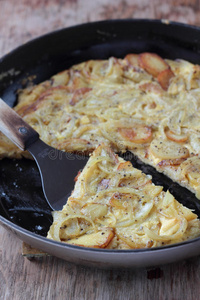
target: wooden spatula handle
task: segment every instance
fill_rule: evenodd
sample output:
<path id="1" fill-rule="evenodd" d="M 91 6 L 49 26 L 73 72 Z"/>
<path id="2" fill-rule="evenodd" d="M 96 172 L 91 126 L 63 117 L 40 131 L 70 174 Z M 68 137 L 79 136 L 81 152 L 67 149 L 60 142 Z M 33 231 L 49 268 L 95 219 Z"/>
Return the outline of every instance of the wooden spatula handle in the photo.
<path id="1" fill-rule="evenodd" d="M 39 139 L 39 134 L 29 125 L 11 108 L 0 98 L 0 131 L 4 134 L 17 145 L 20 149 L 25 150 L 28 146 L 34 142 Z"/>

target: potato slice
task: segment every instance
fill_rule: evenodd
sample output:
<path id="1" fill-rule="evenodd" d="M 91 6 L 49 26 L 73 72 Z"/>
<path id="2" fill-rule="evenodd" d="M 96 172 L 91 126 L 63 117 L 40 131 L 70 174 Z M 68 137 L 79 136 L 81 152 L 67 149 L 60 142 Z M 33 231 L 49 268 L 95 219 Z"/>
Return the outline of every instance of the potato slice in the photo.
<path id="1" fill-rule="evenodd" d="M 114 198 L 111 198 L 109 202 L 110 206 L 120 209 L 126 209 L 128 205 L 127 201 L 122 199 L 123 200 L 118 199 L 113 197 Z"/>
<path id="2" fill-rule="evenodd" d="M 110 229 L 105 229 L 101 231 L 95 233 L 87 234 L 84 235 L 75 239 L 68 240 L 66 243 L 78 246 L 88 247 L 97 248 L 103 248 L 107 247 L 109 243 L 110 243 L 114 236 L 114 234 L 113 230 L 109 228 Z"/>
<path id="3" fill-rule="evenodd" d="M 156 197 L 162 192 L 163 188 L 162 186 L 154 185 L 152 189 L 152 184 L 150 183 L 151 184 L 146 184 L 143 188 L 143 192 L 150 196 L 152 199 Z"/>
<path id="4" fill-rule="evenodd" d="M 170 79 L 175 76 L 174 75 L 174 74 L 171 69 L 166 69 L 164 70 L 158 74 L 157 79 L 160 85 L 163 89 L 163 90 L 167 91 L 170 83 Z"/>
<path id="5" fill-rule="evenodd" d="M 175 159 L 165 159 L 159 162 L 158 165 L 159 166 L 163 167 L 170 166 L 177 166 L 181 164 L 181 163 L 185 161 L 185 158 L 179 158 Z"/>
<path id="6" fill-rule="evenodd" d="M 132 204 L 133 199 L 131 195 L 129 194 L 125 194 L 115 193 L 111 198 L 109 201 L 109 205 L 116 208 L 121 209 L 125 209 L 131 204 Z"/>
<path id="7" fill-rule="evenodd" d="M 122 137 L 131 142 L 140 144 L 149 142 L 152 138 L 152 131 L 151 127 L 140 124 L 135 124 L 133 128 L 118 128 L 118 131 Z"/>
<path id="8" fill-rule="evenodd" d="M 99 60 L 93 61 L 95 60 L 90 60 L 86 62 L 85 61 L 84 66 L 81 71 L 82 75 L 92 80 L 98 80 L 103 76 L 107 75 L 109 70 L 109 59 L 108 61 L 104 60 Z"/>
<path id="9" fill-rule="evenodd" d="M 91 143 L 87 140 L 79 138 L 72 138 L 57 142 L 59 143 L 54 143 L 54 147 L 61 150 L 65 150 L 67 152 L 71 152 L 80 151 L 80 156 L 82 151 L 83 154 L 84 153 L 88 151 L 94 150 L 92 148 L 92 147 Z"/>
<path id="10" fill-rule="evenodd" d="M 132 165 L 130 161 L 125 161 L 127 162 L 122 162 L 118 165 L 117 170 L 121 170 L 128 171 L 131 167 L 132 169 Z"/>
<path id="11" fill-rule="evenodd" d="M 95 218 L 100 218 L 106 215 L 107 215 L 108 209 L 107 205 L 100 204 L 96 203 L 87 203 L 82 207 L 81 212 L 82 213 L 87 216 L 91 218 L 93 220 L 97 219 Z"/>
<path id="12" fill-rule="evenodd" d="M 169 129 L 166 129 L 165 132 L 166 135 L 169 140 L 174 141 L 179 143 L 186 142 L 188 138 L 188 136 L 184 134 L 181 134 L 179 135 L 175 133 Z"/>
<path id="13" fill-rule="evenodd" d="M 182 174 L 184 176 L 195 186 L 196 186 L 200 185 L 200 158 L 196 156 L 189 158 L 181 164 Z"/>
<path id="14" fill-rule="evenodd" d="M 84 98 L 84 95 L 92 90 L 92 88 L 85 87 L 81 87 L 83 88 L 80 88 L 76 90 L 75 91 L 72 98 L 69 103 L 69 104 L 73 106 L 75 105 Z"/>
<path id="15" fill-rule="evenodd" d="M 67 85 L 67 82 L 68 84 L 70 78 L 70 74 L 68 70 L 64 70 L 66 71 L 63 71 L 51 77 L 52 85 L 53 87 L 63 85 Z"/>
<path id="16" fill-rule="evenodd" d="M 189 157 L 189 152 L 187 148 L 183 146 L 172 141 L 161 139 L 163 138 L 157 138 L 159 139 L 154 139 L 151 143 L 150 147 L 150 151 L 155 157 L 163 159 L 176 159 L 185 158 Z"/>
<path id="17" fill-rule="evenodd" d="M 125 56 L 125 60 L 127 60 L 129 64 L 135 67 L 139 67 L 139 59 L 138 61 L 139 55 L 135 54 L 129 54 Z"/>
<path id="18" fill-rule="evenodd" d="M 150 82 L 148 82 L 141 84 L 139 87 L 139 89 L 143 91 L 144 92 L 148 93 L 152 93 L 156 94 L 161 95 L 163 94 L 163 90 L 159 84 Z"/>
<path id="19" fill-rule="evenodd" d="M 54 95 L 54 99 L 55 97 L 62 98 L 64 93 L 66 96 L 66 91 L 70 91 L 69 90 L 66 86 L 60 86 L 62 85 L 58 86 L 57 86 L 46 89 L 45 91 L 39 94 L 37 98 L 35 96 L 35 100 L 32 102 L 27 102 L 31 104 L 28 104 L 24 105 L 20 107 L 21 106 L 17 106 L 15 109 L 18 114 L 22 117 L 23 117 L 35 112 L 36 111 L 47 105 L 47 104 L 46 100 Z"/>
<path id="20" fill-rule="evenodd" d="M 141 240 L 137 239 L 137 236 L 133 235 L 130 229 L 128 231 L 126 228 L 126 231 L 117 231 L 117 233 L 119 240 L 120 240 L 126 244 L 131 248 L 129 249 L 137 249 L 144 248 L 148 247 L 148 241 L 147 241 L 144 239 L 141 243 Z"/>
<path id="21" fill-rule="evenodd" d="M 142 68 L 153 76 L 156 77 L 160 74 L 159 73 L 165 70 L 170 68 L 169 66 L 161 57 L 154 53 L 150 53 L 146 52 L 139 55 L 139 64 Z"/>
<path id="22" fill-rule="evenodd" d="M 177 210 L 178 209 L 184 216 L 188 222 L 197 218 L 197 216 L 194 212 L 193 214 L 193 211 L 187 208 L 180 203 L 179 202 L 175 202 L 175 206 Z"/>
<path id="23" fill-rule="evenodd" d="M 171 218 L 169 219 L 163 216 L 160 217 L 161 225 L 161 226 L 159 234 L 162 235 L 171 235 L 175 233 L 176 233 L 179 228 L 180 224 L 179 225 L 179 220 L 176 218 Z"/>

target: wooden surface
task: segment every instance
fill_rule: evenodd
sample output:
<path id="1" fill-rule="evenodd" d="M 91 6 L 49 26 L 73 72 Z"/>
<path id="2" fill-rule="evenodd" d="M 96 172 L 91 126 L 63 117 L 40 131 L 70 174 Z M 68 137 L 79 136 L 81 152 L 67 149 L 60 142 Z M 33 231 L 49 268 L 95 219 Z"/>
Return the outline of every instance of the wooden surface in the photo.
<path id="1" fill-rule="evenodd" d="M 120 299 L 157 300 L 177 300 L 182 299 L 195 300 L 200 299 L 200 257 L 194 258 L 171 265 L 162 266 L 158 268 L 148 269 L 144 268 L 135 270 L 102 270 L 85 268 L 73 265 L 54 257 L 47 257 L 30 261 L 22 256 L 22 242 L 10 233 L 0 226 L 0 300 L 14 300 L 61 299 L 115 300 Z M 0 0 L 0 57 L 19 45 L 35 37 L 53 30 L 73 25 L 97 20 L 123 18 L 146 18 L 167 19 L 191 24 L 200 25 L 200 9 L 199 0 L 167 0 L 150 0 L 65 0 Z"/>

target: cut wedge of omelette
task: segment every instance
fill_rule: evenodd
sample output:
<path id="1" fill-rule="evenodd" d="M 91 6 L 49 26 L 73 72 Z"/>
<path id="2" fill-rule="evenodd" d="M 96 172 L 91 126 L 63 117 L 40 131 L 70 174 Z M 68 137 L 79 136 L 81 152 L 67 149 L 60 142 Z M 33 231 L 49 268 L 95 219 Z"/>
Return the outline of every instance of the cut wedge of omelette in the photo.
<path id="1" fill-rule="evenodd" d="M 16 112 L 22 116 L 34 129 L 38 131 L 43 141 L 52 146 L 61 150 L 73 152 L 82 151 L 87 153 L 92 151 L 102 142 L 106 144 L 116 152 L 131 151 L 144 162 L 164 173 L 173 180 L 193 192 L 200 200 L 200 70 L 200 66 L 179 59 L 175 60 L 166 60 L 153 53 L 142 53 L 140 54 L 128 54 L 124 59 L 111 57 L 106 60 L 91 60 L 75 65 L 64 71 L 53 76 L 48 80 L 37 85 L 29 87 L 19 92 L 18 103 L 15 108 Z M 22 152 L 0 133 L 0 157 L 10 157 L 19 158 L 23 156 L 29 157 L 28 152 Z"/>
<path id="2" fill-rule="evenodd" d="M 162 187 L 154 185 L 151 180 L 151 176 L 143 174 L 140 170 L 134 168 L 130 162 L 124 160 L 117 155 L 105 144 L 100 144 L 90 157 L 82 172 L 77 176 L 74 189 L 62 211 L 53 211 L 53 223 L 48 233 L 48 238 L 69 244 L 87 247 L 114 249 L 131 249 L 148 248 L 172 244 L 194 238 L 200 235 L 200 222 L 195 214 L 190 210 L 175 200 L 173 196 L 168 192 L 164 192 Z"/>

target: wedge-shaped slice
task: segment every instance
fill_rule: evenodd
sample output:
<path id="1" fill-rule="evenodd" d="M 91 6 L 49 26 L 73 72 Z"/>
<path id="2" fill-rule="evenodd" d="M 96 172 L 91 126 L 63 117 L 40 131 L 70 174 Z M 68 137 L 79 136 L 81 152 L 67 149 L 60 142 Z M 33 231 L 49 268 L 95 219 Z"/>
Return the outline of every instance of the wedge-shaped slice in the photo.
<path id="1" fill-rule="evenodd" d="M 155 186 L 151 180 L 151 176 L 145 175 L 139 170 L 133 167 L 131 163 L 126 161 L 119 157 L 108 147 L 103 144 L 98 146 L 91 156 L 83 170 L 76 179 L 75 188 L 68 200 L 62 211 L 53 212 L 54 221 L 48 233 L 48 238 L 67 243 L 72 245 L 97 248 L 118 249 L 130 249 L 160 246 L 183 241 L 200 235 L 200 223 L 196 216 L 193 212 L 177 202 L 169 192 L 163 192 L 161 186 Z"/>

